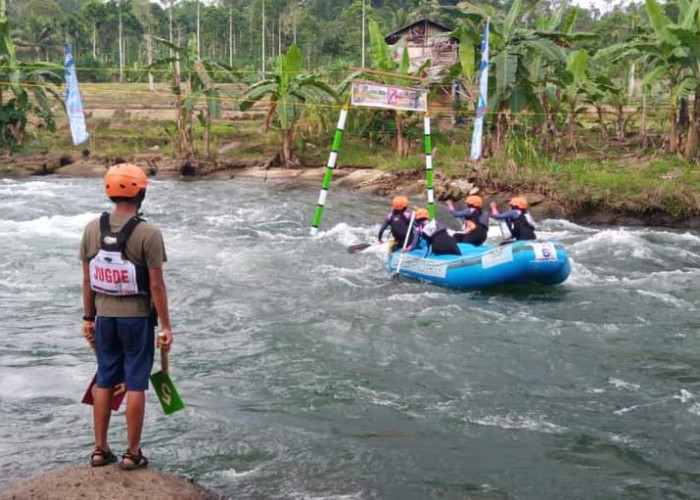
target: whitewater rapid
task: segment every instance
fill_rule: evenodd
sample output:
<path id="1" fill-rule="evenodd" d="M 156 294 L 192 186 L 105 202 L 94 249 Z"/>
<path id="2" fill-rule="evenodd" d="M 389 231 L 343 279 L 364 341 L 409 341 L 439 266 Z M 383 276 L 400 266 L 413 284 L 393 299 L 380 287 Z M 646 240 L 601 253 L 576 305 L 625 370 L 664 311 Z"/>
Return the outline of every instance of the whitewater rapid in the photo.
<path id="1" fill-rule="evenodd" d="M 165 269 L 175 330 L 172 375 L 189 408 L 171 417 L 164 417 L 150 393 L 143 450 L 157 467 L 191 476 L 227 496 L 315 498 L 424 498 L 429 497 L 538 498 L 700 497 L 696 457 L 699 443 L 694 430 L 700 422 L 699 318 L 700 236 L 696 232 L 638 228 L 584 227 L 565 220 L 540 220 L 540 238 L 556 238 L 568 248 L 574 272 L 563 286 L 458 293 L 410 280 L 391 281 L 381 247 L 352 256 L 346 246 L 374 241 L 388 201 L 341 191 L 332 192 L 318 238 L 307 236 L 317 190 L 243 181 L 203 182 L 153 181 L 144 207 L 145 217 L 163 229 L 168 256 Z M 80 336 L 81 280 L 78 248 L 84 224 L 110 207 L 98 180 L 78 179 L 0 180 L 0 486 L 44 469 L 86 463 L 91 447 L 91 411 L 78 402 L 95 368 L 93 356 Z M 124 429 L 122 413 L 113 418 L 112 442 L 122 450 Z M 496 224 L 488 232 L 494 242 L 501 238 Z M 438 217 L 457 228 L 441 206 Z"/>

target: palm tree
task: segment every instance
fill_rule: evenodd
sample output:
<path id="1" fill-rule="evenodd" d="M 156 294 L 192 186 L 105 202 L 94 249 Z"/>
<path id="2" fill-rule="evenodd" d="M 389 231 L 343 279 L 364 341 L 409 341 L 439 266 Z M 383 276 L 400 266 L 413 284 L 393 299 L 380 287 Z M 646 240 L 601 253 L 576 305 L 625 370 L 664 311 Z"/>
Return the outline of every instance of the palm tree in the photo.
<path id="1" fill-rule="evenodd" d="M 304 57 L 300 48 L 293 44 L 285 54 L 279 54 L 272 76 L 253 84 L 241 95 L 242 101 L 239 108 L 245 111 L 264 98 L 269 96 L 269 105 L 265 125 L 266 132 L 273 125 L 279 128 L 281 135 L 280 149 L 272 163 L 285 167 L 298 166 L 300 162 L 294 151 L 294 137 L 296 126 L 306 107 L 324 103 L 335 102 L 335 92 L 327 85 L 320 80 L 318 75 L 303 72 Z"/>
<path id="2" fill-rule="evenodd" d="M 89 0 L 81 7 L 80 14 L 86 24 L 88 24 L 92 29 L 92 53 L 93 59 L 97 59 L 98 31 L 99 26 L 104 20 L 106 16 L 106 10 L 104 4 L 99 0 Z"/>
<path id="3" fill-rule="evenodd" d="M 55 40 L 55 24 L 52 19 L 37 16 L 26 19 L 25 24 L 19 28 L 12 31 L 12 38 L 17 45 L 27 46 L 33 50 L 35 60 L 39 60 L 41 53 L 41 47 L 54 44 Z M 48 55 L 48 47 L 46 51 Z"/>

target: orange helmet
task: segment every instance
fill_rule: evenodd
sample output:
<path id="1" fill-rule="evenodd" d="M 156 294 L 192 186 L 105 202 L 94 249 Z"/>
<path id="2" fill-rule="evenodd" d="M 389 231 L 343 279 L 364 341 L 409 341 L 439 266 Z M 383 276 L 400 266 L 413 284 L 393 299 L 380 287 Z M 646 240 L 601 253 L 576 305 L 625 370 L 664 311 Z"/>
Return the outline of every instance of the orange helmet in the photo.
<path id="1" fill-rule="evenodd" d="M 140 195 L 147 187 L 147 177 L 144 171 L 138 166 L 124 163 L 116 165 L 110 168 L 104 178 L 105 189 L 108 197 L 113 198 L 134 198 Z"/>
<path id="2" fill-rule="evenodd" d="M 527 200 L 523 197 L 515 197 L 510 200 L 510 206 L 515 207 L 521 210 L 525 210 L 528 208 L 528 204 Z"/>
<path id="3" fill-rule="evenodd" d="M 392 208 L 395 210 L 403 210 L 407 208 L 409 203 L 408 199 L 404 196 L 397 196 L 393 199 L 392 204 Z"/>
<path id="4" fill-rule="evenodd" d="M 479 196 L 473 195 L 467 197 L 466 202 L 467 206 L 472 206 L 478 208 L 482 208 L 483 206 L 483 199 Z"/>
<path id="5" fill-rule="evenodd" d="M 428 219 L 430 218 L 428 210 L 424 208 L 420 208 L 415 211 L 415 219 L 418 220 Z"/>

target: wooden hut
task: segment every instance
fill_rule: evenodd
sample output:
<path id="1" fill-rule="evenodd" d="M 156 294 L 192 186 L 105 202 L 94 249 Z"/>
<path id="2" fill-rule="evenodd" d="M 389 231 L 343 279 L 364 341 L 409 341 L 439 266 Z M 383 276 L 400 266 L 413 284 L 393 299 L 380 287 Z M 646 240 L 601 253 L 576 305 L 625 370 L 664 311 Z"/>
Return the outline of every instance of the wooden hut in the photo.
<path id="1" fill-rule="evenodd" d="M 422 19 L 385 36 L 385 42 L 393 47 L 393 56 L 396 61 L 400 61 L 403 55 L 404 46 L 407 48 L 412 72 L 420 67 L 426 60 L 430 60 L 430 64 L 427 69 L 429 77 L 435 81 L 439 81 L 446 75 L 448 68 L 459 61 L 458 46 L 458 41 L 450 38 L 451 29 L 445 26 L 426 19 Z"/>
<path id="2" fill-rule="evenodd" d="M 408 50 L 411 71 L 415 71 L 428 60 L 430 61 L 426 69 L 427 76 L 431 81 L 432 90 L 436 90 L 429 106 L 431 115 L 438 119 L 450 117 L 443 121 L 451 124 L 454 118 L 453 101 L 453 86 L 451 82 L 443 83 L 444 79 L 447 75 L 450 67 L 459 61 L 459 45 L 457 40 L 451 39 L 449 35 L 452 31 L 449 27 L 426 19 L 421 19 L 390 34 L 385 37 L 385 42 L 393 48 L 392 57 L 399 63 L 403 57 L 404 47 Z"/>

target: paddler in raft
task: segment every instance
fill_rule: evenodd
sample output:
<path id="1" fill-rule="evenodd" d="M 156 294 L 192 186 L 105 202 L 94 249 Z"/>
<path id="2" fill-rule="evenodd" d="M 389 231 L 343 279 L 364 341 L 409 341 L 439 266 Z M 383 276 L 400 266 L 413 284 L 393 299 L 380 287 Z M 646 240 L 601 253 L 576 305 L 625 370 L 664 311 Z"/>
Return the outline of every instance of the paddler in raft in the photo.
<path id="1" fill-rule="evenodd" d="M 489 213 L 483 210 L 483 200 L 480 196 L 472 195 L 466 198 L 465 202 L 466 208 L 462 210 L 456 210 L 451 200 L 447 201 L 449 213 L 454 217 L 464 219 L 464 233 L 456 233 L 452 236 L 457 242 L 471 244 L 474 246 L 480 246 L 485 242 L 488 236 L 489 218 Z"/>
<path id="2" fill-rule="evenodd" d="M 405 196 L 396 196 L 392 202 L 392 211 L 386 216 L 382 225 L 379 230 L 378 237 L 378 242 L 383 243 L 383 235 L 387 228 L 390 228 L 393 240 L 392 252 L 399 249 L 405 240 L 409 229 L 411 213 L 408 209 L 409 201 Z"/>
<path id="3" fill-rule="evenodd" d="M 408 251 L 420 247 L 424 240 L 433 254 L 438 255 L 450 254 L 457 255 L 462 255 L 455 239 L 449 235 L 445 226 L 430 219 L 428 209 L 420 208 L 415 211 L 415 227 L 411 244 L 405 249 Z"/>
<path id="4" fill-rule="evenodd" d="M 535 222 L 528 210 L 528 201 L 523 197 L 515 197 L 510 200 L 510 211 L 500 214 L 496 202 L 491 202 L 491 217 L 497 220 L 503 220 L 505 221 L 513 239 L 519 241 L 536 240 L 537 238 L 535 231 L 537 227 Z"/>

